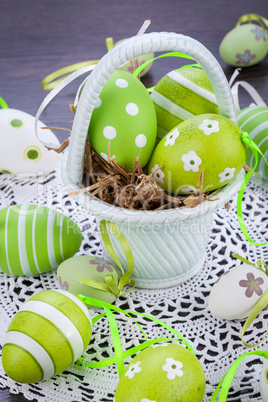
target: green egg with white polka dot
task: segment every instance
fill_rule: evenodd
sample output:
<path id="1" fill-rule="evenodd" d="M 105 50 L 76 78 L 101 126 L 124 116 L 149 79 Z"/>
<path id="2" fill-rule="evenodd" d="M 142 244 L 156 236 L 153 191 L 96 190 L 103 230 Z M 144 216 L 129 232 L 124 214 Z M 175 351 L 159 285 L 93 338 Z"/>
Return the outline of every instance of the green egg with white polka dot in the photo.
<path id="1" fill-rule="evenodd" d="M 157 137 L 160 139 L 170 131 L 174 127 L 183 121 L 199 114 L 210 113 L 219 114 L 216 98 L 211 84 L 203 69 L 196 67 L 185 66 L 172 71 L 165 75 L 156 85 L 151 95 L 155 108 L 157 116 Z"/>
<path id="2" fill-rule="evenodd" d="M 2 361 L 3 367 L 7 375 L 16 382 L 23 383 L 34 383 L 48 379 L 62 372 L 78 359 L 87 347 L 91 337 L 92 329 L 92 323 L 89 311 L 84 303 L 77 297 L 63 290 L 45 290 L 31 297 L 22 307 L 12 320 L 5 336 L 2 352 Z"/>
<path id="3" fill-rule="evenodd" d="M 151 346 L 137 354 L 127 367 L 120 379 L 115 395 L 115 402 L 201 402 L 204 395 L 206 382 L 203 369 L 199 361 L 193 352 L 178 344 L 172 343 L 160 343 Z"/>
<path id="4" fill-rule="evenodd" d="M 170 131 L 159 143 L 155 149 L 149 164 L 149 173 L 153 173 L 157 183 L 169 193 L 186 195 L 199 193 L 200 184 L 199 180 L 203 169 L 203 192 L 211 191 L 219 188 L 227 184 L 236 177 L 243 167 L 246 159 L 246 147 L 242 141 L 241 135 L 242 131 L 234 122 L 223 116 L 215 114 L 203 114 L 191 118 L 181 123 Z"/>
<path id="5" fill-rule="evenodd" d="M 104 86 L 97 101 L 89 124 L 88 135 L 89 140 L 96 152 L 105 159 L 107 160 L 108 143 L 110 142 L 110 156 L 115 156 L 117 162 L 121 165 L 128 171 L 132 171 L 135 159 L 141 152 L 140 161 L 142 167 L 146 165 L 149 160 L 155 145 L 157 127 L 155 110 L 150 96 L 144 85 L 134 76 L 124 71 L 117 70 L 112 75 Z"/>

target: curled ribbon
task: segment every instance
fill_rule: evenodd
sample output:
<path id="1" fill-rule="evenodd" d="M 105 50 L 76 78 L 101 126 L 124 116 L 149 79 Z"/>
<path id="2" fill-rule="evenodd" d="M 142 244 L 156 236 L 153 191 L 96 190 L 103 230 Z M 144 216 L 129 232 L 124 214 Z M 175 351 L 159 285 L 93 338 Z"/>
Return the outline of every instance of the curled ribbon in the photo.
<path id="1" fill-rule="evenodd" d="M 117 364 L 119 378 L 121 377 L 124 371 L 124 359 L 133 355 L 151 345 L 159 342 L 170 341 L 176 341 L 183 344 L 194 354 L 194 350 L 181 334 L 180 334 L 166 323 L 152 316 L 139 312 L 127 310 L 125 311 L 116 306 L 79 294 L 78 297 L 85 303 L 96 307 L 103 308 L 105 312 L 93 318 L 92 323 L 94 324 L 99 320 L 106 315 L 109 321 L 110 328 L 114 345 L 115 355 L 111 357 L 98 362 L 88 363 L 84 362 L 81 357 L 78 359 L 80 363 L 90 368 L 99 368 L 108 366 L 115 363 Z M 131 318 L 139 327 L 145 337 L 146 341 L 123 352 L 117 324 L 113 312 L 117 312 L 122 313 Z M 138 315 L 155 322 L 168 330 L 178 338 L 157 338 L 150 340 L 148 340 L 144 332 L 131 315 Z"/>
<path id="2" fill-rule="evenodd" d="M 262 246 L 267 245 L 268 241 L 267 241 L 263 243 L 257 243 L 253 240 L 251 238 L 246 228 L 243 216 L 242 207 L 242 203 L 245 190 L 246 186 L 248 183 L 258 164 L 258 153 L 262 156 L 268 166 L 268 162 L 263 154 L 257 145 L 252 140 L 247 132 L 243 132 L 241 135 L 241 140 L 242 138 L 243 143 L 249 147 L 253 153 L 255 158 L 255 164 L 253 168 L 246 174 L 243 182 L 239 190 L 237 201 L 237 211 L 238 221 L 241 229 L 244 235 L 248 241 L 252 244 L 256 246 Z"/>
<path id="3" fill-rule="evenodd" d="M 227 398 L 230 387 L 235 374 L 242 360 L 247 356 L 252 356 L 250 355 L 265 357 L 263 358 L 268 359 L 268 351 L 263 351 L 259 350 L 261 351 L 255 351 L 247 352 L 238 357 L 231 366 L 220 382 L 218 386 L 213 394 L 211 399 L 210 402 L 215 402 L 218 396 L 219 396 L 218 402 L 225 402 Z"/>
<path id="4" fill-rule="evenodd" d="M 117 225 L 114 223 L 103 219 L 100 223 L 100 230 L 104 245 L 111 258 L 119 268 L 121 270 L 122 274 L 118 284 L 116 282 L 112 274 L 105 274 L 105 283 L 101 283 L 91 279 L 85 278 L 81 278 L 81 284 L 82 284 L 98 289 L 113 293 L 117 298 L 123 295 L 127 294 L 131 292 L 135 286 L 135 281 L 131 277 L 133 273 L 134 269 L 134 260 L 132 252 L 128 243 L 125 237 Z M 125 253 L 127 259 L 128 265 L 127 273 L 125 272 L 113 248 L 109 235 L 107 227 L 109 227 L 115 235 L 120 243 Z M 124 287 L 127 285 L 131 285 L 131 289 L 127 291 L 124 291 Z"/>
<path id="5" fill-rule="evenodd" d="M 245 23 L 253 23 L 257 22 L 257 24 L 261 26 L 263 29 L 268 30 L 268 19 L 265 18 L 257 14 L 253 14 L 246 14 L 240 17 L 238 21 L 237 22 L 236 27 L 237 27 Z"/>

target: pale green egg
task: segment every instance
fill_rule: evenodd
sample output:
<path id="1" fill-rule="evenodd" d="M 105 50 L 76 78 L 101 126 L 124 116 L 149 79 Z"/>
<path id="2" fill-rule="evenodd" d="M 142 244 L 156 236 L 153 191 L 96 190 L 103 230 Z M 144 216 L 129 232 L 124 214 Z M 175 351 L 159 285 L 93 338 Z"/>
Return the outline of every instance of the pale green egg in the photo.
<path id="1" fill-rule="evenodd" d="M 70 292 L 76 295 L 81 294 L 85 296 L 109 303 L 113 303 L 116 298 L 113 292 L 95 288 L 91 283 L 90 285 L 90 280 L 102 284 L 106 284 L 105 277 L 107 275 L 112 275 L 117 286 L 119 282 L 119 275 L 117 271 L 110 263 L 99 257 L 83 255 L 81 256 L 76 256 L 65 261 L 58 267 L 57 276 L 61 288 Z"/>
<path id="2" fill-rule="evenodd" d="M 198 184 L 202 169 L 204 172 L 203 191 L 205 192 L 214 190 L 227 184 L 236 177 L 243 167 L 246 157 L 246 147 L 242 141 L 241 136 L 242 131 L 235 123 L 223 116 L 214 114 L 206 114 L 193 117 L 181 123 L 166 135 L 159 143 L 155 149 L 149 164 L 149 173 L 153 173 L 158 184 L 168 192 L 176 194 L 198 194 L 200 186 Z"/>
<path id="3" fill-rule="evenodd" d="M 261 61 L 268 54 L 268 34 L 266 30 L 257 25 L 249 23 L 250 24 L 244 24 L 234 28 L 224 37 L 220 45 L 219 51 L 221 57 L 226 63 L 236 67 L 245 67 L 253 65 Z"/>
<path id="4" fill-rule="evenodd" d="M 185 402 L 192 401 L 201 402 L 204 395 L 206 382 L 203 369 L 195 354 L 184 347 L 174 343 L 158 343 L 138 353 L 128 366 L 120 379 L 115 395 L 115 402 Z"/>
<path id="5" fill-rule="evenodd" d="M 242 130 L 247 132 L 259 148 L 268 161 L 268 108 L 261 106 L 251 106 L 242 110 L 238 114 L 238 125 Z M 264 159 L 259 156 L 259 161 L 256 169 L 255 170 L 256 175 L 263 179 L 268 180 L 268 167 Z M 255 158 L 253 153 L 249 147 L 247 150 L 246 162 L 249 167 L 253 169 L 255 162 Z"/>
<path id="6" fill-rule="evenodd" d="M 92 329 L 92 323 L 89 311 L 84 303 L 74 295 L 62 290 L 45 290 L 31 297 L 23 306 L 13 319 L 6 333 L 2 353 L 2 361 L 3 367 L 7 375 L 16 382 L 25 383 L 33 383 L 48 379 L 64 371 L 74 362 L 78 359 L 87 347 L 91 337 Z"/>
<path id="7" fill-rule="evenodd" d="M 201 68 L 185 66 L 170 72 L 159 81 L 155 87 L 151 95 L 154 102 L 157 118 L 157 137 L 160 139 L 181 122 L 198 114 L 211 113 L 219 114 L 216 98 L 209 80 L 205 73 Z"/>
<path id="8" fill-rule="evenodd" d="M 136 158 L 141 152 L 140 161 L 142 167 L 146 165 L 149 160 L 155 145 L 157 125 L 156 122 L 156 115 L 153 103 L 149 94 L 144 85 L 134 76 L 124 71 L 116 70 L 112 75 L 104 86 L 102 91 L 96 103 L 89 126 L 88 133 L 89 140 L 97 153 L 107 160 L 107 154 L 108 144 L 110 141 L 110 156 L 115 156 L 118 163 L 124 167 L 127 171 L 131 171 Z"/>

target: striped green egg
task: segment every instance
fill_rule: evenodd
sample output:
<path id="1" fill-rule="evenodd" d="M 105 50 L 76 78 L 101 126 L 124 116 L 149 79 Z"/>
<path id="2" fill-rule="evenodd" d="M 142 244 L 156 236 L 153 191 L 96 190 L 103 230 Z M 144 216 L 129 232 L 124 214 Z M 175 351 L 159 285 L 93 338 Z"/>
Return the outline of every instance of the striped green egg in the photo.
<path id="1" fill-rule="evenodd" d="M 166 134 L 181 122 L 196 115 L 207 113 L 219 114 L 219 110 L 217 104 L 215 94 L 208 78 L 201 68 L 185 66 L 170 72 L 159 81 L 151 95 L 155 107 L 157 118 L 157 135 L 158 139 L 162 139 Z"/>
<path id="2" fill-rule="evenodd" d="M 16 205 L 0 210 L 0 271 L 10 275 L 23 276 L 41 274 L 55 268 L 64 260 L 74 255 L 78 250 L 81 244 L 82 238 L 81 231 L 76 223 L 69 218 L 54 210 L 43 206 L 29 205 Z"/>
<path id="3" fill-rule="evenodd" d="M 2 353 L 2 361 L 3 367 L 7 375 L 16 382 L 25 383 L 33 383 L 48 379 L 64 371 L 74 362 L 78 359 L 87 347 L 91 337 L 92 331 L 92 323 L 89 311 L 84 303 L 77 297 L 64 290 L 45 290 L 35 295 L 28 300 L 12 320 L 5 337 Z"/>
<path id="4" fill-rule="evenodd" d="M 244 131 L 248 132 L 251 138 L 257 145 L 260 149 L 264 155 L 267 160 L 268 158 L 268 108 L 263 106 L 250 106 L 240 111 L 238 115 L 238 126 Z M 268 180 L 268 167 L 264 159 L 260 157 L 258 165 L 255 171 L 256 175 L 263 179 Z M 254 153 L 248 147 L 247 152 L 246 161 L 247 165 L 253 168 L 255 163 Z"/>

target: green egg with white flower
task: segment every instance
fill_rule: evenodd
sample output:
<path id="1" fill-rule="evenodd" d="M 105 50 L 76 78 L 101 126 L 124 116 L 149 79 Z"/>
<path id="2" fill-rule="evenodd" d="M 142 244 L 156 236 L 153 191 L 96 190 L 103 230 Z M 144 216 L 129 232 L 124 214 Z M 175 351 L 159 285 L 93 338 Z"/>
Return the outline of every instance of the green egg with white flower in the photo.
<path id="1" fill-rule="evenodd" d="M 256 64 L 266 57 L 268 50 L 268 32 L 259 26 L 254 24 L 249 23 L 247 24 L 239 25 L 226 34 L 221 43 L 219 48 L 220 58 L 228 64 L 238 67 L 247 67 Z"/>
<path id="2" fill-rule="evenodd" d="M 107 285 L 106 280 L 107 276 L 111 277 L 112 276 L 116 285 L 118 285 L 120 277 L 116 269 L 107 261 L 99 257 L 86 255 L 76 256 L 68 259 L 61 263 L 57 270 L 57 278 L 61 288 L 76 295 L 81 294 L 87 297 L 93 298 L 108 303 L 113 303 L 117 297 L 113 294 L 107 286 L 107 291 L 94 287 L 99 284 L 103 284 Z"/>
<path id="3" fill-rule="evenodd" d="M 187 402 L 192 401 L 201 402 L 204 395 L 206 383 L 204 372 L 201 364 L 193 352 L 178 344 L 172 343 L 160 343 L 151 346 L 137 354 L 127 367 L 120 379 L 115 395 L 115 402 Z"/>
<path id="4" fill-rule="evenodd" d="M 169 193 L 178 194 L 198 194 L 200 186 L 198 184 L 202 170 L 204 171 L 203 182 L 203 192 L 211 191 L 221 187 L 227 184 L 236 177 L 243 167 L 246 157 L 246 147 L 242 141 L 241 135 L 242 131 L 234 122 L 223 116 L 214 114 L 205 114 L 193 117 L 181 123 L 168 133 L 159 143 L 155 149 L 149 164 L 149 173 L 153 173 L 157 183 Z"/>
<path id="5" fill-rule="evenodd" d="M 157 136 L 160 140 L 165 135 L 173 128 L 183 121 L 199 114 L 210 113 L 220 114 L 215 95 L 211 84 L 203 69 L 196 67 L 185 66 L 168 73 L 157 83 L 151 95 L 153 100 L 157 116 Z"/>
<path id="6" fill-rule="evenodd" d="M 238 121 L 238 125 L 242 130 L 247 132 L 253 141 L 254 141 L 261 151 L 266 159 L 268 160 L 268 107 L 262 106 L 251 106 L 244 109 L 239 112 L 237 117 Z M 257 176 L 263 179 L 268 180 L 268 167 L 264 159 L 265 158 L 260 158 L 257 166 L 254 170 Z M 246 160 L 246 164 L 251 168 L 253 168 L 255 164 L 255 158 L 253 153 L 249 147 L 247 153 Z"/>
<path id="7" fill-rule="evenodd" d="M 124 167 L 127 171 L 131 171 L 136 158 L 140 155 L 140 162 L 142 167 L 146 165 L 149 160 L 155 145 L 157 128 L 156 115 L 153 103 L 147 90 L 143 84 L 134 76 L 124 71 L 116 70 L 105 84 L 97 101 L 90 122 L 88 130 L 88 138 L 93 147 L 98 154 L 107 160 L 107 154 L 108 144 L 110 141 L 110 156 L 115 156 L 118 163 Z"/>

